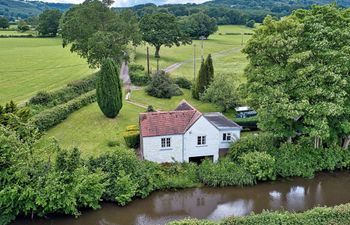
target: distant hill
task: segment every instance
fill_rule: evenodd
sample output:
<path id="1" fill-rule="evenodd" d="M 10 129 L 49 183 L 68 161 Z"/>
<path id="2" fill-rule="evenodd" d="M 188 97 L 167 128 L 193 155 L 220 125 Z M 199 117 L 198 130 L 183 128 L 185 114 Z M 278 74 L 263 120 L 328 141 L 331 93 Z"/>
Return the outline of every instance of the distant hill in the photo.
<path id="1" fill-rule="evenodd" d="M 16 19 L 20 19 L 18 18 L 24 19 L 30 17 L 36 16 L 46 9 L 58 9 L 62 11 L 64 11 L 68 9 L 73 5 L 71 4 L 57 3 L 48 3 L 36 1 L 14 0 L 0 0 L 0 16 L 5 16 L 9 18 Z"/>

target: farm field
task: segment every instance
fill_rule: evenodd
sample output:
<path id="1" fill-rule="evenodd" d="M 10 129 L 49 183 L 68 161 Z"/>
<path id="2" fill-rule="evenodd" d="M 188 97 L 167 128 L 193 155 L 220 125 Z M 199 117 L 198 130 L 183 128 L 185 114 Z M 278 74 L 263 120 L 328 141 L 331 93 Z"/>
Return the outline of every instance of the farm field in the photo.
<path id="1" fill-rule="evenodd" d="M 12 35 L 10 36 L 30 35 L 30 34 L 32 35 L 36 35 L 36 31 L 18 32 L 20 31 L 14 30 L 6 30 L 0 29 L 0 36 L 4 35 L 4 36 L 8 35 L 8 36 Z"/>
<path id="2" fill-rule="evenodd" d="M 228 35 L 225 33 L 253 33 L 252 29 L 244 26 L 230 25 L 223 26 L 219 26 L 219 30 L 215 34 L 211 35 L 208 39 L 203 41 L 204 48 L 204 57 L 211 53 L 213 57 L 214 67 L 216 73 L 222 73 L 235 74 L 240 77 L 240 81 L 244 81 L 243 74 L 243 70 L 246 65 L 246 61 L 245 56 L 241 53 L 242 45 L 242 35 Z M 182 63 L 182 66 L 170 73 L 174 76 L 182 76 L 193 80 L 194 74 L 193 62 L 194 50 L 194 45 L 196 45 L 196 71 L 199 71 L 201 59 L 201 40 L 195 40 L 192 44 L 183 46 L 170 48 L 162 46 L 160 52 L 161 57 L 159 60 L 159 67 L 163 69 L 176 63 Z M 136 48 L 136 63 L 146 66 L 146 46 L 141 46 Z M 154 57 L 154 48 L 149 45 L 150 53 L 150 66 L 152 71 L 155 71 L 157 67 L 157 63 Z M 247 42 L 251 36 L 249 35 L 243 35 L 243 44 Z"/>
<path id="3" fill-rule="evenodd" d="M 64 86 L 70 81 L 78 79 L 90 74 L 94 71 L 89 68 L 85 60 L 74 54 L 70 53 L 69 48 L 62 48 L 61 39 L 49 38 L 0 38 L 0 104 L 13 100 L 20 103 L 26 100 L 39 91 L 44 90 L 50 90 Z"/>

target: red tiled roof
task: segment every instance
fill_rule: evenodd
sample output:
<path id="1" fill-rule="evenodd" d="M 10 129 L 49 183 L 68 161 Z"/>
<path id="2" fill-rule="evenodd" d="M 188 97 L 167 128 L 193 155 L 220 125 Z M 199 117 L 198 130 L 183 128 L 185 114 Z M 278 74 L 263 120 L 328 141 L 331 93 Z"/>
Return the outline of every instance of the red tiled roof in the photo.
<path id="1" fill-rule="evenodd" d="M 190 105 L 190 107 L 194 109 L 179 110 L 166 112 L 160 112 L 140 113 L 140 126 L 141 136 L 144 137 L 159 136 L 170 135 L 181 134 L 185 133 L 187 129 L 193 125 L 202 114 Z M 183 105 L 183 102 L 179 103 Z"/>

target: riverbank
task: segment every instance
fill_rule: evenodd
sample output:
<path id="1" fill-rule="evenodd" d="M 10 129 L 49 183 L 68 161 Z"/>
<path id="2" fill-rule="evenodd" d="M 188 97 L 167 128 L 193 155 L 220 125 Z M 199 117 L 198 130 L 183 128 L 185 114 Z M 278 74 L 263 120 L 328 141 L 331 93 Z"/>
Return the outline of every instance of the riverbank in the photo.
<path id="1" fill-rule="evenodd" d="M 287 213 L 262 213 L 264 210 L 284 210 L 292 212 L 300 212 L 308 210 L 318 206 L 333 206 L 350 202 L 350 195 L 347 188 L 350 184 L 350 171 L 339 171 L 337 172 L 322 172 L 317 174 L 314 179 L 297 178 L 283 179 L 273 182 L 261 182 L 254 186 L 213 188 L 209 187 L 183 189 L 175 191 L 158 191 L 154 192 L 144 199 L 136 199 L 126 206 L 120 207 L 113 203 L 103 203 L 101 209 L 95 211 L 89 210 L 84 210 L 79 218 L 75 218 L 71 216 L 49 216 L 45 219 L 37 219 L 31 220 L 27 218 L 21 218 L 15 221 L 12 225 L 47 225 L 51 224 L 60 225 L 94 225 L 102 221 L 108 224 L 137 225 L 143 225 L 166 224 L 172 221 L 181 220 L 187 218 L 207 219 L 213 221 L 218 221 L 209 223 L 219 224 L 228 217 L 236 217 L 227 221 L 239 221 L 239 224 L 260 224 L 255 222 L 268 218 L 264 224 L 277 224 L 273 217 L 280 219 L 294 217 L 297 215 Z M 207 224 L 202 221 L 191 220 L 192 223 L 177 223 L 182 224 Z M 250 213 L 261 213 L 255 216 L 241 217 L 252 214 Z M 327 224 L 347 224 L 345 223 L 324 223 Z M 251 223 L 244 223 L 241 221 L 250 221 L 254 221 Z M 331 209 L 321 211 L 323 212 L 334 211 Z M 299 224 L 314 224 L 305 222 Z M 336 210 L 333 215 L 338 215 Z"/>

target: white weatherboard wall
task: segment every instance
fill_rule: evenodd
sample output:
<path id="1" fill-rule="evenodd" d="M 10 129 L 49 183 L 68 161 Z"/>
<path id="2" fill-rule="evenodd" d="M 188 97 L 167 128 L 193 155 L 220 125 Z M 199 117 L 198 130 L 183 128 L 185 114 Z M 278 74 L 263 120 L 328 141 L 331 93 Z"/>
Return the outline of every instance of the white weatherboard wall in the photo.
<path id="1" fill-rule="evenodd" d="M 219 141 L 220 142 L 219 147 L 221 149 L 229 148 L 232 142 L 238 141 L 240 138 L 240 131 L 242 131 L 238 128 L 233 128 L 235 129 L 220 130 Z M 231 141 L 223 141 L 223 133 L 231 133 Z"/>
<path id="2" fill-rule="evenodd" d="M 217 161 L 219 156 L 219 142 L 218 140 L 219 132 L 216 127 L 210 123 L 207 119 L 201 116 L 187 131 L 184 135 L 184 161 L 187 162 L 189 161 L 189 157 L 212 156 L 213 156 L 215 162 Z M 202 146 L 197 145 L 197 136 L 206 136 L 206 144 Z"/>
<path id="3" fill-rule="evenodd" d="M 144 159 L 160 163 L 167 162 L 172 162 L 177 161 L 182 162 L 182 155 L 183 135 L 171 135 L 167 136 L 160 136 L 148 137 L 144 137 L 142 142 L 143 148 Z M 161 138 L 167 138 L 170 137 L 171 139 L 171 147 L 162 148 L 161 145 Z"/>

